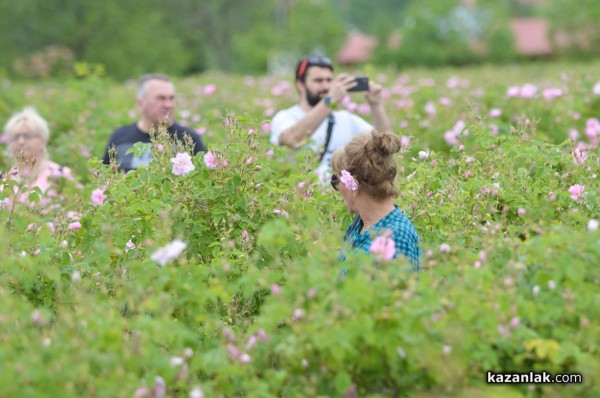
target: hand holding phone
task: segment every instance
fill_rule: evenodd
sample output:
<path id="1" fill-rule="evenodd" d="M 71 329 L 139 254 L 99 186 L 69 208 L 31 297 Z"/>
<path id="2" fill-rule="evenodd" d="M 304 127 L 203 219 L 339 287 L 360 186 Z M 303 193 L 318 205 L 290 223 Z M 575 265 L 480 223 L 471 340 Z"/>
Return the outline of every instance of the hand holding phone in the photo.
<path id="1" fill-rule="evenodd" d="M 346 91 L 352 92 L 359 91 L 368 91 L 369 89 L 369 82 L 368 77 L 364 76 L 360 76 L 355 78 L 356 86 L 352 87 Z"/>

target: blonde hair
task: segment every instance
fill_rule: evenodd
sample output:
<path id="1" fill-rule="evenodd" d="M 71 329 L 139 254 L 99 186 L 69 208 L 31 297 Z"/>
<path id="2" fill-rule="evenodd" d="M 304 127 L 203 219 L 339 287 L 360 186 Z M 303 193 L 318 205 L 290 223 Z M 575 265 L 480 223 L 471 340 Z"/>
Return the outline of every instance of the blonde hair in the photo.
<path id="1" fill-rule="evenodd" d="M 47 143 L 50 135 L 50 131 L 47 123 L 45 119 L 41 117 L 33 107 L 27 107 L 22 111 L 13 115 L 8 121 L 4 127 L 4 134 L 8 136 L 9 138 L 20 132 L 27 131 L 37 134 Z"/>
<path id="2" fill-rule="evenodd" d="M 374 131 L 355 136 L 349 143 L 335 151 L 332 158 L 332 169 L 337 175 L 342 170 L 346 170 L 359 180 L 364 191 L 374 198 L 385 199 L 398 196 L 398 192 L 394 184 L 397 171 L 396 163 L 393 155 L 401 150 L 401 142 L 399 137 L 392 133 Z"/>

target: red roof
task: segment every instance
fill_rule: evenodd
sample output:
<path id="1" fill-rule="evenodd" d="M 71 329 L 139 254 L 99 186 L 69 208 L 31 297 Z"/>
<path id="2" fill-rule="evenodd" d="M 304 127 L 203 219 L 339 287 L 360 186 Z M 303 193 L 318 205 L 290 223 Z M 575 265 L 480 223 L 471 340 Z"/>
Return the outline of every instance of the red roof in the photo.
<path id="1" fill-rule="evenodd" d="M 510 26 L 514 36 L 516 49 L 519 54 L 528 55 L 549 55 L 552 51 L 552 47 L 548 31 L 548 23 L 546 20 L 538 18 L 514 18 L 510 20 Z"/>
<path id="2" fill-rule="evenodd" d="M 373 37 L 365 35 L 361 33 L 351 33 L 347 38 L 345 43 L 337 55 L 337 63 L 342 64 L 353 64 L 366 62 L 372 59 L 372 53 L 377 44 L 377 39 Z"/>

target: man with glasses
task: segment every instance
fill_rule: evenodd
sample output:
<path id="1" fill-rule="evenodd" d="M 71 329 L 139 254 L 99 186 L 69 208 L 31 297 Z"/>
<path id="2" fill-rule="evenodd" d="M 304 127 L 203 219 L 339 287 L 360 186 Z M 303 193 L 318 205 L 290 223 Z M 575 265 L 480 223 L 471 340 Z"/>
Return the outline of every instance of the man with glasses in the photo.
<path id="1" fill-rule="evenodd" d="M 323 178 L 330 167 L 332 153 L 338 148 L 343 146 L 359 133 L 375 129 L 379 131 L 391 131 L 391 127 L 382 103 L 381 86 L 373 82 L 369 82 L 368 90 L 364 94 L 371 110 L 373 126 L 360 117 L 346 110 L 339 109 L 339 103 L 348 94 L 348 90 L 356 86 L 355 77 L 345 73 L 333 77 L 333 66 L 331 60 L 325 57 L 305 57 L 298 62 L 295 75 L 296 87 L 300 95 L 299 103 L 290 108 L 278 112 L 272 120 L 271 129 L 271 143 L 278 145 L 284 145 L 294 149 L 308 141 L 308 145 L 319 155 L 319 164 L 316 172 Z"/>

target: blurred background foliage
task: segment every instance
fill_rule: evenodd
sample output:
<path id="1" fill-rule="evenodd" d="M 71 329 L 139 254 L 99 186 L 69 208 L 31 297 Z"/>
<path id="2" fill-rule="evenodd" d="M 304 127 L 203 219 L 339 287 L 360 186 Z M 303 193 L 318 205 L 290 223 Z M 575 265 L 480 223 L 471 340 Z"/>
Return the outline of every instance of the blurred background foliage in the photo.
<path id="1" fill-rule="evenodd" d="M 283 58 L 288 63 L 304 54 L 316 53 L 336 55 L 350 32 L 362 32 L 378 39 L 372 62 L 379 65 L 422 66 L 461 65 L 484 62 L 504 62 L 518 60 L 508 19 L 518 17 L 544 17 L 548 22 L 551 33 L 570 31 L 570 41 L 551 55 L 588 56 L 597 54 L 600 49 L 600 28 L 596 22 L 600 16 L 600 3 L 592 0 L 463 0 L 380 0 L 369 2 L 357 0 L 204 0 L 200 2 L 192 0 L 106 0 L 98 3 L 79 0 L 19 0 L 0 0 L 0 47 L 4 53 L 0 60 L 0 76 L 32 78 L 90 73 L 105 74 L 118 79 L 130 78 L 151 70 L 187 76 L 209 69 L 243 73 L 262 73 L 273 70 L 272 63 Z"/>

